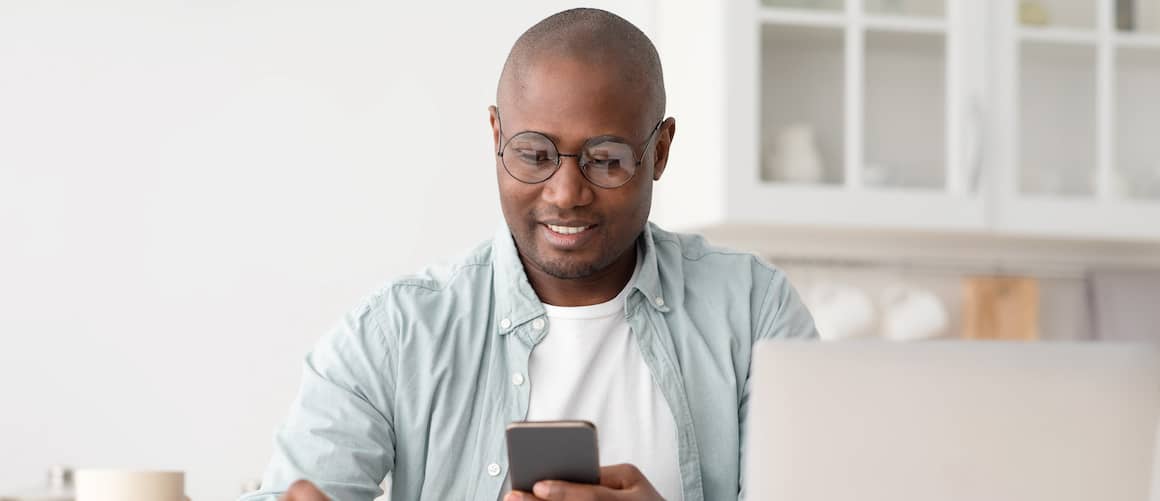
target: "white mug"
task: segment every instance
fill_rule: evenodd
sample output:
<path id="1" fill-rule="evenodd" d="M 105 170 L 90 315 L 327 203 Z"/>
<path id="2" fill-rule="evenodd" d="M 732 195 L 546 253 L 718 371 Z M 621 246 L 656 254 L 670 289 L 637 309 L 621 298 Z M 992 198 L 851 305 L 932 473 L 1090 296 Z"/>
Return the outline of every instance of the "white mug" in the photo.
<path id="1" fill-rule="evenodd" d="M 872 302 L 866 293 L 856 287 L 841 283 L 823 282 L 810 287 L 807 291 L 804 299 L 813 317 L 820 336 L 823 340 L 838 340 L 870 336 L 877 318 Z"/>
<path id="2" fill-rule="evenodd" d="M 891 286 L 882 292 L 881 301 L 884 313 L 883 326 L 883 334 L 888 339 L 899 341 L 908 341 L 935 338 L 944 335 L 949 325 L 949 317 L 946 307 L 938 296 L 929 291 L 911 287 Z"/>
<path id="3" fill-rule="evenodd" d="M 75 473 L 76 501 L 189 501 L 184 492 L 184 473 L 175 471 L 146 471 L 103 469 L 80 469 Z"/>

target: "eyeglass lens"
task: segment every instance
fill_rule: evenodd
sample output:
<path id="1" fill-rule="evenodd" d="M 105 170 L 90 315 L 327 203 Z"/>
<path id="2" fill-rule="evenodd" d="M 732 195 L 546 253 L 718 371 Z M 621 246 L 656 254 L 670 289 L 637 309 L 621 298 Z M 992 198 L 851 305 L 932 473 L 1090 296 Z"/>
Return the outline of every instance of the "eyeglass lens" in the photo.
<path id="1" fill-rule="evenodd" d="M 548 179 L 560 165 L 560 154 L 551 140 L 542 134 L 534 132 L 523 132 L 511 138 L 502 152 L 502 160 L 505 167 L 512 176 L 525 183 L 538 183 Z M 596 139 L 585 145 L 580 154 L 579 162 L 582 172 L 589 181 L 599 186 L 608 188 L 622 186 L 632 177 L 636 166 L 635 154 L 631 146 L 625 143 L 611 139 Z"/>

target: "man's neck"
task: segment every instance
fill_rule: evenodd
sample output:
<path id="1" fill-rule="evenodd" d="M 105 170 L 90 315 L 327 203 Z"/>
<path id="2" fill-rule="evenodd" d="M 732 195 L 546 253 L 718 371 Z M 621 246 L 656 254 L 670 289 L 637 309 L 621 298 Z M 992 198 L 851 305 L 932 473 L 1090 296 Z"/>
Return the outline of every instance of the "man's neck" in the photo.
<path id="1" fill-rule="evenodd" d="M 568 307 L 595 305 L 606 302 L 616 297 L 624 288 L 632 276 L 636 266 L 636 249 L 632 247 L 626 251 L 611 265 L 590 276 L 573 279 L 563 279 L 552 276 L 534 266 L 529 266 L 521 255 L 526 274 L 533 289 L 542 302 L 550 305 Z"/>

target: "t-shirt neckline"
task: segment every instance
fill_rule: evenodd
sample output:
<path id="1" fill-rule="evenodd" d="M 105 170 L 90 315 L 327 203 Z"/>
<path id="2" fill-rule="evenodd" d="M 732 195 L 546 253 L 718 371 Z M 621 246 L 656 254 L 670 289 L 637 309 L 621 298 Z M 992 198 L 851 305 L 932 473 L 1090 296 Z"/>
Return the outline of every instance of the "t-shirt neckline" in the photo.
<path id="1" fill-rule="evenodd" d="M 636 262 L 633 273 L 623 289 L 613 298 L 605 302 L 593 305 L 568 307 L 551 305 L 542 303 L 548 317 L 560 319 L 591 319 L 608 317 L 619 311 L 623 311 L 627 296 L 634 286 L 642 264 L 639 246 L 636 251 Z"/>

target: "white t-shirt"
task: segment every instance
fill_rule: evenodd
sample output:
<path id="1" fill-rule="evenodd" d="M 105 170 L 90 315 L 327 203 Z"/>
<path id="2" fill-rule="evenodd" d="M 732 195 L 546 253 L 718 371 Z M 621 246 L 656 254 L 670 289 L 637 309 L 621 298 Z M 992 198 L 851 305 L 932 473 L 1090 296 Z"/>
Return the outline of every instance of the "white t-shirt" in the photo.
<path id="1" fill-rule="evenodd" d="M 581 307 L 559 307 L 544 304 L 548 319 L 548 333 L 534 348 L 529 359 L 530 399 L 527 420 L 588 420 L 597 426 L 599 457 L 602 466 L 628 462 L 638 467 L 666 500 L 683 500 L 675 420 L 659 387 L 653 379 L 626 319 L 625 302 L 636 276 L 636 272 L 619 295 L 606 303 Z"/>

